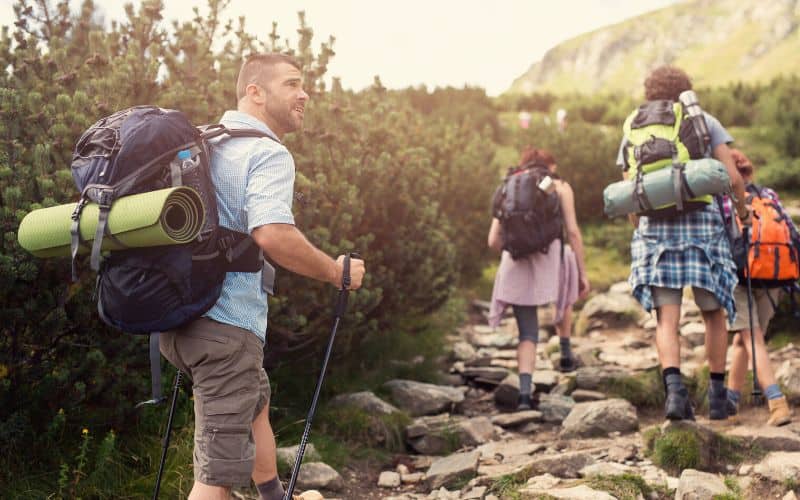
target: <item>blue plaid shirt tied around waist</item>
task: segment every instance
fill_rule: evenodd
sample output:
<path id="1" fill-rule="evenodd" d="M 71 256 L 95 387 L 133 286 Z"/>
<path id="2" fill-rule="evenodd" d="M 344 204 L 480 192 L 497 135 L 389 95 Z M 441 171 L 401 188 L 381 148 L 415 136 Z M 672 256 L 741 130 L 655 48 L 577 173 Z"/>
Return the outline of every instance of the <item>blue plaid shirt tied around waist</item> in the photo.
<path id="1" fill-rule="evenodd" d="M 660 219 L 641 217 L 638 228 L 633 235 L 631 250 L 632 260 L 629 281 L 635 297 L 648 312 L 653 308 L 652 286 L 679 289 L 689 286 L 697 287 L 710 291 L 725 309 L 731 321 L 735 319 L 735 306 L 733 292 L 738 282 L 736 267 L 731 257 L 730 246 L 717 203 L 712 203 L 701 209 L 670 218 Z"/>

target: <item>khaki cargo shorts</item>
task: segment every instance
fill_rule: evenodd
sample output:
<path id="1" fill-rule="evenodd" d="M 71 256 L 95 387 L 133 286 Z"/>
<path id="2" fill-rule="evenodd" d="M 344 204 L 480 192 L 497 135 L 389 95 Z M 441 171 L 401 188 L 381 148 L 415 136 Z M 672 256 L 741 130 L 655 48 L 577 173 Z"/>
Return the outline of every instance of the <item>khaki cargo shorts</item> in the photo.
<path id="1" fill-rule="evenodd" d="M 270 385 L 263 367 L 263 342 L 251 332 L 206 318 L 201 318 L 178 330 L 160 333 L 160 348 L 162 355 L 193 381 L 195 424 L 193 464 L 195 480 L 208 485 L 232 487 L 250 485 L 255 454 L 255 444 L 252 432 L 252 422 L 270 401 Z"/>
<path id="2" fill-rule="evenodd" d="M 775 307 L 773 303 L 777 305 L 781 297 L 781 289 L 778 288 L 766 289 L 759 287 L 752 287 L 752 308 L 753 326 L 760 329 L 765 336 L 770 321 L 773 317 L 775 313 Z M 727 327 L 730 332 L 736 332 L 750 329 L 750 312 L 748 305 L 747 289 L 745 285 L 737 285 L 734 291 L 734 297 L 736 308 L 736 318 L 734 322 Z"/>

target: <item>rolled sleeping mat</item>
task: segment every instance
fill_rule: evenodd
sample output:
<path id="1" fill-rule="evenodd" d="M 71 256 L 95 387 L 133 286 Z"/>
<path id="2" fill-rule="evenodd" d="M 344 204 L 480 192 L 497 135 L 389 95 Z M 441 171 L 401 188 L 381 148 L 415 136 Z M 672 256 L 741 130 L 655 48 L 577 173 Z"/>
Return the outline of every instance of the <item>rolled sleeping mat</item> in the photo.
<path id="1" fill-rule="evenodd" d="M 204 203 L 197 191 L 189 187 L 181 186 L 122 197 L 113 202 L 109 214 L 107 228 L 124 246 L 105 236 L 101 248 L 110 251 L 128 248 L 157 246 L 188 243 L 195 239 L 205 223 Z M 35 210 L 26 215 L 19 226 L 18 241 L 23 248 L 38 257 L 70 257 L 72 214 L 77 204 L 73 203 Z M 80 231 L 83 244 L 79 250 L 84 253 L 90 250 L 98 221 L 99 207 L 95 202 L 85 205 L 80 218 Z"/>
<path id="2" fill-rule="evenodd" d="M 687 161 L 684 171 L 686 182 L 693 195 L 692 198 L 730 192 L 730 179 L 725 165 L 714 159 L 699 159 Z M 604 211 L 607 216 L 614 217 L 643 211 L 634 195 L 636 180 L 630 179 L 611 184 L 605 188 L 603 193 L 604 199 Z M 643 187 L 648 199 L 653 207 L 662 207 L 676 204 L 675 193 L 672 177 L 672 167 L 667 167 L 644 175 L 642 179 Z"/>

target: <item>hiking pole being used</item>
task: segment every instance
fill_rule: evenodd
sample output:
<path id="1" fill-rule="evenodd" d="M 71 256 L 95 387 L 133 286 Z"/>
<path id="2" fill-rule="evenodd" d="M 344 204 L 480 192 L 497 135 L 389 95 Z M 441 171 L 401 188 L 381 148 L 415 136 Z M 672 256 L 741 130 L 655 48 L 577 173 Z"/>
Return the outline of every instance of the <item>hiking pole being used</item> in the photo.
<path id="1" fill-rule="evenodd" d="M 182 372 L 179 369 L 176 374 L 173 391 L 171 405 L 164 437 L 163 440 L 163 446 L 161 458 L 152 500 L 157 500 L 159 493 L 161 480 L 165 464 L 169 443 L 171 430 L 181 379 Z"/>
<path id="2" fill-rule="evenodd" d="M 745 267 L 747 287 L 747 297 L 750 335 L 751 339 L 751 352 L 752 362 L 753 384 L 752 396 L 754 405 L 760 405 L 762 393 L 759 385 L 757 376 L 756 355 L 755 335 L 752 311 L 752 304 L 753 300 L 752 295 L 752 291 L 751 272 L 749 259 L 750 243 L 750 228 L 747 226 L 743 226 L 743 236 L 745 247 L 746 262 Z"/>
<path id="3" fill-rule="evenodd" d="M 324 357 L 320 373 L 305 424 L 304 430 L 295 460 L 291 476 L 284 498 L 284 500 L 291 500 L 292 496 L 307 443 L 313 418 L 315 414 L 325 374 L 333 346 L 336 333 L 341 319 L 346 309 L 350 284 L 350 258 L 361 258 L 358 254 L 352 253 L 345 256 L 343 266 L 343 273 L 342 286 L 338 294 L 335 306 L 335 316 L 333 326 Z"/>

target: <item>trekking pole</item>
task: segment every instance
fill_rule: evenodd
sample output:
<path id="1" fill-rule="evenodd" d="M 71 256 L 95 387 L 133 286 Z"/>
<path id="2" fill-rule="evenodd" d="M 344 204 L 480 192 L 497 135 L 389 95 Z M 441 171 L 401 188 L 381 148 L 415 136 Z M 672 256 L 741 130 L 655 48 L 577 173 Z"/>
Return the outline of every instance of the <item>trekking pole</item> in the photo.
<path id="1" fill-rule="evenodd" d="M 163 446 L 160 464 L 156 480 L 153 496 L 153 500 L 157 500 L 159 493 L 161 480 L 165 464 L 166 457 L 169 444 L 171 430 L 181 379 L 182 372 L 179 369 L 176 374 L 173 391 L 171 405 L 168 418 L 167 426 L 163 440 Z"/>
<path id="2" fill-rule="evenodd" d="M 291 476 L 284 498 L 284 500 L 291 500 L 308 439 L 312 422 L 318 402 L 324 377 L 332 350 L 337 329 L 346 308 L 350 284 L 350 258 L 361 258 L 358 254 L 352 253 L 345 256 L 343 266 L 343 272 L 342 287 L 338 294 L 335 309 L 335 316 L 333 326 L 324 357 L 320 373 L 305 424 L 304 430 L 295 460 Z"/>
<path id="3" fill-rule="evenodd" d="M 752 311 L 752 301 L 753 303 L 752 293 L 751 272 L 749 259 L 750 243 L 750 228 L 745 225 L 743 229 L 743 235 L 745 246 L 745 250 L 746 260 L 745 267 L 747 287 L 747 296 L 750 334 L 751 340 L 751 349 L 753 380 L 753 388 L 752 393 L 754 405 L 760 405 L 762 392 L 758 382 L 757 375 L 756 356 L 755 335 Z"/>

